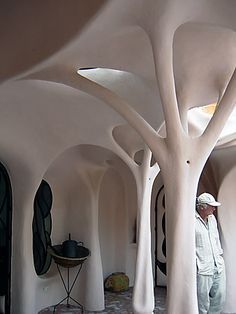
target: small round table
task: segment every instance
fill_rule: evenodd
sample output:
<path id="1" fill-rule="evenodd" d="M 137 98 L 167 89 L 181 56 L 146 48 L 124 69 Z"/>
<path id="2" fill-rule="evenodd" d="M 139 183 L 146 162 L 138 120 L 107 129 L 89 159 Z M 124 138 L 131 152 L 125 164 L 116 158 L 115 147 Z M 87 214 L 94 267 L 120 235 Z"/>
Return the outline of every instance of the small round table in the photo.
<path id="1" fill-rule="evenodd" d="M 84 310 L 84 307 L 76 300 L 72 297 L 71 298 L 71 293 L 74 286 L 81 270 L 83 264 L 90 254 L 90 251 L 86 248 L 84 246 L 78 245 L 78 257 L 66 257 L 61 255 L 62 249 L 62 245 L 57 245 L 49 247 L 48 248 L 48 252 L 52 257 L 55 263 L 56 263 L 57 269 L 64 287 L 66 292 L 66 297 L 64 298 L 54 306 L 53 314 L 56 310 L 56 307 L 63 303 L 66 299 L 66 304 L 69 308 L 71 304 L 69 302 L 70 299 L 76 303 L 80 308 L 83 314 Z M 72 282 L 70 282 L 70 268 L 78 266 L 78 270 Z M 60 267 L 67 268 L 67 280 L 63 279 L 62 273 Z"/>

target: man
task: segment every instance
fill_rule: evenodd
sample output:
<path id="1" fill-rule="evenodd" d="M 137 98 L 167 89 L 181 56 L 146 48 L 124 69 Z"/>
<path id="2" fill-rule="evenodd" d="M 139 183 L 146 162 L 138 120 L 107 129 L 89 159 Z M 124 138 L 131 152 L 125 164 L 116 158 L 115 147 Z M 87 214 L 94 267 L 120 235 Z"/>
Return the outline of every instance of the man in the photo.
<path id="1" fill-rule="evenodd" d="M 197 290 L 199 314 L 218 314 L 222 311 L 225 299 L 226 284 L 225 277 L 225 269 L 223 257 L 223 252 L 220 241 L 219 236 L 216 219 L 213 213 L 215 211 L 215 207 L 221 205 L 210 193 L 204 193 L 197 197 L 196 212 L 195 234 L 196 246 L 197 281 Z"/>

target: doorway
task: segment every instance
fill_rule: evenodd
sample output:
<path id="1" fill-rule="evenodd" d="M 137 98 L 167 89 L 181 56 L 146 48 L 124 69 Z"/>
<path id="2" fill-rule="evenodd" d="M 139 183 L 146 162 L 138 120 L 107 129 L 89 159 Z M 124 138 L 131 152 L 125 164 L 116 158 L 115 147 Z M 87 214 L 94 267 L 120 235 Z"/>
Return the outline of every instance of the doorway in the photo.
<path id="1" fill-rule="evenodd" d="M 154 272 L 155 286 L 166 286 L 167 282 L 166 255 L 166 233 L 165 210 L 165 197 L 164 186 L 163 184 L 159 184 L 156 190 L 155 202 L 154 213 L 154 249 L 155 255 L 154 253 L 155 259 Z"/>
<path id="2" fill-rule="evenodd" d="M 5 167 L 0 162 L 0 303 L 0 312 L 6 314 L 10 314 L 10 308 L 11 286 L 11 249 L 12 227 L 12 191 L 9 177 Z"/>

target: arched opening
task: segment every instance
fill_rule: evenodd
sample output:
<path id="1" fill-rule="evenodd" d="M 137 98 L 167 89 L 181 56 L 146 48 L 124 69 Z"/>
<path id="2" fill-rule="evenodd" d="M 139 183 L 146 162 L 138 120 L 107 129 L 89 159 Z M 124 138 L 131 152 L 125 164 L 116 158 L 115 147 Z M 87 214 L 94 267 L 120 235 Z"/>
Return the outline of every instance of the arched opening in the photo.
<path id="1" fill-rule="evenodd" d="M 154 252 L 153 256 L 154 260 L 154 279 L 156 287 L 166 287 L 167 283 L 167 278 L 166 255 L 166 238 L 165 207 L 165 195 L 164 186 L 162 178 L 161 173 L 159 173 L 155 180 L 152 193 L 152 214 L 153 218 L 152 221 L 153 245 Z"/>
<path id="2" fill-rule="evenodd" d="M 68 233 L 71 233 L 73 240 L 80 241 L 90 250 L 91 254 L 84 265 L 78 279 L 73 287 L 72 296 L 82 304 L 87 310 L 95 311 L 104 309 L 104 280 L 111 272 L 122 271 L 129 275 L 130 285 L 133 285 L 136 254 L 136 243 L 133 243 L 134 235 L 133 225 L 138 212 L 136 201 L 137 197 L 136 187 L 133 175 L 125 163 L 115 154 L 109 150 L 99 146 L 91 145 L 78 145 L 68 149 L 55 159 L 43 176 L 43 180 L 36 194 L 34 204 L 34 216 L 33 227 L 35 268 L 38 275 L 37 283 L 41 290 L 45 291 L 50 290 L 50 294 L 37 295 L 37 306 L 42 312 L 47 310 L 42 307 L 48 305 L 53 306 L 64 294 L 64 289 L 54 262 L 51 263 L 51 267 L 47 269 L 48 265 L 46 255 L 47 238 L 49 240 L 48 245 L 58 245 L 68 238 Z M 72 269 L 70 275 L 73 279 L 77 269 Z M 49 196 L 53 192 L 53 201 Z M 40 276 L 45 272 L 41 270 L 46 270 L 46 275 Z M 66 275 L 62 268 L 62 276 Z M 48 190 L 48 183 L 52 192 Z"/>

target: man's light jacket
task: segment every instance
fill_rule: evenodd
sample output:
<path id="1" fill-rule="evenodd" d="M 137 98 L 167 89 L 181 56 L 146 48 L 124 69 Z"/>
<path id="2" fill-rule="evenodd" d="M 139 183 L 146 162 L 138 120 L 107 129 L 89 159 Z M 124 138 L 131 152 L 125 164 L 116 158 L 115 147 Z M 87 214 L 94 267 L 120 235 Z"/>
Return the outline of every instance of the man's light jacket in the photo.
<path id="1" fill-rule="evenodd" d="M 213 214 L 208 216 L 206 223 L 196 211 L 195 229 L 196 255 L 197 273 L 203 275 L 213 275 L 216 268 L 219 274 L 224 268 L 224 261 L 222 256 L 223 252 L 220 241 L 216 218 Z"/>

